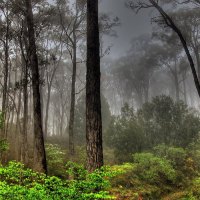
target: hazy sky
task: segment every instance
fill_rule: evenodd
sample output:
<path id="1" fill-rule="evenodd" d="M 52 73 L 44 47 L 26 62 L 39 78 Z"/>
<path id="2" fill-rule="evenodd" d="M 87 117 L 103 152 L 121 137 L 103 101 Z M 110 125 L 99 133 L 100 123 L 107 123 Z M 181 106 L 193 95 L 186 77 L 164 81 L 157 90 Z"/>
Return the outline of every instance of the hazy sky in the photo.
<path id="1" fill-rule="evenodd" d="M 125 7 L 125 0 L 99 0 L 100 4 L 99 5 L 100 12 L 113 14 L 111 15 L 116 16 L 118 16 L 120 20 L 121 24 L 121 26 L 117 28 L 116 28 L 118 36 L 117 38 L 105 37 L 105 44 L 108 46 L 113 45 L 110 56 L 114 58 L 116 58 L 126 53 L 130 47 L 130 43 L 131 39 L 145 33 L 147 33 L 151 31 L 151 21 L 150 10 L 148 9 L 142 10 L 137 14 Z M 48 0 L 49 2 L 53 2 L 55 0 Z M 73 1 L 75 0 L 71 0 L 69 1 Z"/>
<path id="2" fill-rule="evenodd" d="M 126 1 L 122 0 L 101 0 L 100 7 L 100 12 L 107 12 L 119 17 L 121 22 L 121 26 L 116 29 L 118 34 L 118 38 L 105 38 L 105 43 L 109 45 L 113 43 L 113 46 L 111 50 L 111 56 L 116 58 L 126 53 L 130 47 L 130 43 L 131 39 L 139 35 L 146 33 L 151 32 L 151 21 L 150 10 L 146 9 L 145 10 L 141 10 L 139 14 L 135 14 L 134 12 L 129 9 L 125 7 L 124 2 Z"/>

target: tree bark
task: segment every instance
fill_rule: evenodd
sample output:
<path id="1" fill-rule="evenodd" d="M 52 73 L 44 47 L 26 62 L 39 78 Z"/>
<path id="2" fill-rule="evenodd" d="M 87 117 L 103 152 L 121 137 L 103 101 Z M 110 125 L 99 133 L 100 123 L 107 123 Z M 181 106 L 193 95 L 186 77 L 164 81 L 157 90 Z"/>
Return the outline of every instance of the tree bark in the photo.
<path id="1" fill-rule="evenodd" d="M 25 0 L 26 12 L 26 16 L 28 31 L 29 51 L 29 55 L 28 53 L 29 58 L 30 66 L 32 74 L 32 78 L 33 98 L 33 104 L 34 124 L 34 164 L 33 169 L 39 172 L 47 173 L 46 155 L 45 153 L 44 140 L 42 126 L 42 115 L 41 110 L 40 89 L 40 84 L 39 73 L 38 60 L 36 48 L 35 38 L 35 34 L 33 18 L 33 13 L 32 9 L 31 0 Z"/>
<path id="2" fill-rule="evenodd" d="M 28 67 L 26 62 L 24 62 L 24 68 L 23 72 L 24 76 L 23 87 L 23 101 L 24 105 L 23 122 L 23 126 L 21 142 L 21 162 L 23 162 L 26 166 L 28 163 L 28 147 L 27 132 L 28 116 L 28 84 Z"/>
<path id="3" fill-rule="evenodd" d="M 103 166 L 103 157 L 102 134 L 102 121 L 101 110 L 100 87 L 100 46 L 99 37 L 98 14 L 98 0 L 87 0 L 87 64 L 86 87 L 86 136 L 87 148 L 86 146 L 87 154 L 87 167 L 89 171 L 92 171 Z"/>
<path id="4" fill-rule="evenodd" d="M 8 61 L 9 57 L 9 24 L 8 15 L 6 20 L 7 22 L 6 33 L 6 37 L 4 45 L 5 62 L 4 65 L 4 76 L 3 93 L 2 106 L 3 122 L 2 131 L 1 133 L 3 138 L 5 138 L 5 129 L 6 117 L 7 97 L 8 83 L 9 67 Z"/>
<path id="5" fill-rule="evenodd" d="M 195 55 L 197 63 L 197 68 L 198 78 L 200 82 L 200 60 L 198 48 L 196 48 L 194 49 L 193 47 Z"/>
<path id="6" fill-rule="evenodd" d="M 74 156 L 75 152 L 74 147 L 74 121 L 75 105 L 75 94 L 76 78 L 76 72 L 77 68 L 76 57 L 76 40 L 75 29 L 73 32 L 73 37 L 74 41 L 73 46 L 73 62 L 72 60 L 73 67 L 72 78 L 71 95 L 71 102 L 70 111 L 69 128 L 69 150 L 70 156 Z"/>
<path id="7" fill-rule="evenodd" d="M 50 85 L 46 86 L 48 87 L 47 96 L 46 110 L 45 119 L 45 125 L 44 138 L 47 139 L 48 131 L 48 125 L 49 111 L 50 102 L 51 94 L 51 86 Z"/>
<path id="8" fill-rule="evenodd" d="M 22 88 L 20 87 L 19 91 L 18 102 L 17 111 L 16 126 L 16 133 L 18 133 L 17 142 L 17 147 L 18 151 L 17 160 L 20 161 L 21 159 L 21 147 L 20 149 L 21 143 L 20 145 L 21 141 L 20 143 L 21 139 L 21 132 L 22 134 L 20 119 L 21 110 L 21 106 L 22 102 L 21 103 L 22 92 Z"/>

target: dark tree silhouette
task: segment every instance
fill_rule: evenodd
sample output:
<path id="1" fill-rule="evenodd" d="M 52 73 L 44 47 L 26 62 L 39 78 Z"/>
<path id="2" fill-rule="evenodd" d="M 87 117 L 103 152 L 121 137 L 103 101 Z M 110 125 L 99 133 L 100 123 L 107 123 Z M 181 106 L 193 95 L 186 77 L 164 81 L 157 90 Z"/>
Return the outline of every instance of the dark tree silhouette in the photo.
<path id="1" fill-rule="evenodd" d="M 102 135 L 102 120 L 101 111 L 100 88 L 100 46 L 99 37 L 98 14 L 98 0 L 87 0 L 87 64 L 86 87 L 86 130 L 87 152 L 87 167 L 89 171 L 93 171 L 97 168 L 100 168 L 103 164 L 103 158 Z"/>
<path id="2" fill-rule="evenodd" d="M 33 18 L 33 13 L 32 9 L 31 0 L 25 0 L 26 12 L 26 18 L 28 30 L 29 51 L 29 63 L 32 74 L 32 79 L 33 97 L 34 127 L 34 163 L 33 168 L 37 171 L 46 173 L 47 171 L 46 157 L 45 153 L 44 142 L 42 126 L 41 104 L 40 99 L 40 88 L 39 90 L 40 84 L 39 76 L 38 61 L 35 39 L 35 34 Z"/>

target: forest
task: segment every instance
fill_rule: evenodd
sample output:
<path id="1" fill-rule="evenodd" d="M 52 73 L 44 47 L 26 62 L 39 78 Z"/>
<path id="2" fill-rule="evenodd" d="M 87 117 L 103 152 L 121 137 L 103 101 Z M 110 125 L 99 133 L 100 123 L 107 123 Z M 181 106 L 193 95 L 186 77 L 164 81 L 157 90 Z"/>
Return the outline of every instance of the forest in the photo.
<path id="1" fill-rule="evenodd" d="M 8 0 L 0 0 L 0 200 L 96 200 L 100 199 L 133 200 L 200 200 L 200 0 L 194 0 Z"/>

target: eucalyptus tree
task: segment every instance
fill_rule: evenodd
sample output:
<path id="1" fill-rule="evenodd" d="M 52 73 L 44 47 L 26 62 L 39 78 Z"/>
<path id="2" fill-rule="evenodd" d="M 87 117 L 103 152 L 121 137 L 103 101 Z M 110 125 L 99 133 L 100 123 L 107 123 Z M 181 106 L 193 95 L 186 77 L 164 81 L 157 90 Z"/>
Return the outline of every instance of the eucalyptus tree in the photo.
<path id="1" fill-rule="evenodd" d="M 100 47 L 99 36 L 98 13 L 98 0 L 87 0 L 87 63 L 86 86 L 86 133 L 87 167 L 90 172 L 96 169 L 96 168 L 100 168 L 103 164 L 103 156 L 102 133 L 102 121 L 101 110 L 100 87 Z"/>
<path id="2" fill-rule="evenodd" d="M 188 45 L 192 51 L 192 52 L 194 55 L 197 67 L 196 67 L 199 80 L 200 80 L 200 58 L 199 54 L 200 50 L 200 41 L 199 37 L 200 25 L 200 20 L 199 9 L 187 9 L 182 8 L 177 11 L 172 15 L 174 20 L 176 23 L 180 28 Z"/>
<path id="3" fill-rule="evenodd" d="M 161 46 L 157 44 L 152 41 L 150 35 L 144 35 L 137 38 L 134 38 L 131 43 L 131 47 L 128 55 L 124 57 L 119 59 L 117 63 L 115 68 L 113 68 L 112 72 L 117 78 L 120 83 L 123 91 L 122 96 L 126 98 L 126 102 L 135 101 L 136 103 L 136 107 L 141 107 L 143 103 L 148 102 L 150 98 L 151 80 L 155 71 L 160 65 L 159 63 Z"/>
<path id="4" fill-rule="evenodd" d="M 42 125 L 42 115 L 41 111 L 40 92 L 40 80 L 39 76 L 38 59 L 36 45 L 35 36 L 35 32 L 33 16 L 32 5 L 32 1 L 30 0 L 26 0 L 24 1 L 25 9 L 25 16 L 27 25 L 28 39 L 28 53 L 29 63 L 32 75 L 33 100 L 34 125 L 34 164 L 33 168 L 38 171 L 41 172 L 47 173 L 47 167 L 45 149 L 44 145 L 44 141 Z"/>
<path id="5" fill-rule="evenodd" d="M 83 0 L 74 0 L 72 6 L 70 6 L 70 2 L 67 1 L 67 2 L 59 0 L 57 2 L 57 6 L 59 14 L 60 20 L 60 24 L 61 28 L 64 33 L 63 38 L 65 39 L 61 40 L 67 45 L 68 54 L 69 53 L 72 64 L 72 68 L 71 89 L 71 101 L 68 131 L 69 133 L 69 151 L 71 156 L 73 156 L 75 152 L 74 147 L 74 117 L 75 109 L 76 91 L 77 61 L 77 49 L 81 39 L 82 39 L 85 34 L 85 24 L 86 14 L 85 3 L 87 3 Z"/>
<path id="6" fill-rule="evenodd" d="M 4 139 L 6 136 L 5 127 L 7 110 L 8 104 L 8 99 L 9 71 L 10 66 L 9 63 L 9 45 L 12 37 L 11 30 L 11 22 L 12 14 L 10 11 L 10 7 L 11 5 L 9 1 L 1 1 L 0 4 L 1 19 L 0 24 L 1 22 L 0 26 L 1 32 L 2 32 L 0 40 L 3 45 L 3 55 L 4 53 L 2 60 L 3 58 L 3 82 L 2 89 L 3 93 L 2 98 L 2 105 L 3 121 L 4 125 L 2 127 L 2 135 L 1 135 Z"/>
<path id="7" fill-rule="evenodd" d="M 199 97 L 200 97 L 200 82 L 199 82 L 196 68 L 187 42 L 183 34 L 183 33 L 179 27 L 170 15 L 164 9 L 161 4 L 164 2 L 165 3 L 169 6 L 170 6 L 172 2 L 167 0 L 166 1 L 158 0 L 139 0 L 135 1 L 131 0 L 132 1 L 128 1 L 127 5 L 137 12 L 139 12 L 139 10 L 146 8 L 155 8 L 159 13 L 161 15 L 156 18 L 154 18 L 154 21 L 158 23 L 163 25 L 163 24 L 175 32 L 180 40 L 188 60 L 192 73 L 194 81 Z M 179 1 L 176 1 L 173 3 L 177 3 Z M 198 3 L 198 1 L 196 1 L 194 2 Z"/>
<path id="8" fill-rule="evenodd" d="M 161 30 L 157 30 L 157 31 L 153 33 L 154 37 L 154 41 L 155 40 L 162 43 L 160 44 L 163 46 L 165 46 L 165 48 L 161 48 L 158 55 L 160 57 L 159 61 L 161 66 L 165 69 L 167 69 L 167 71 L 169 74 L 172 80 L 174 88 L 175 88 L 175 95 L 176 101 L 179 101 L 180 100 L 181 92 L 181 85 L 180 87 L 182 77 L 181 76 L 181 72 L 183 72 L 181 62 L 183 55 L 182 57 L 182 52 L 183 50 L 178 39 L 174 33 L 175 32 L 169 32 L 163 33 L 163 31 Z"/>

